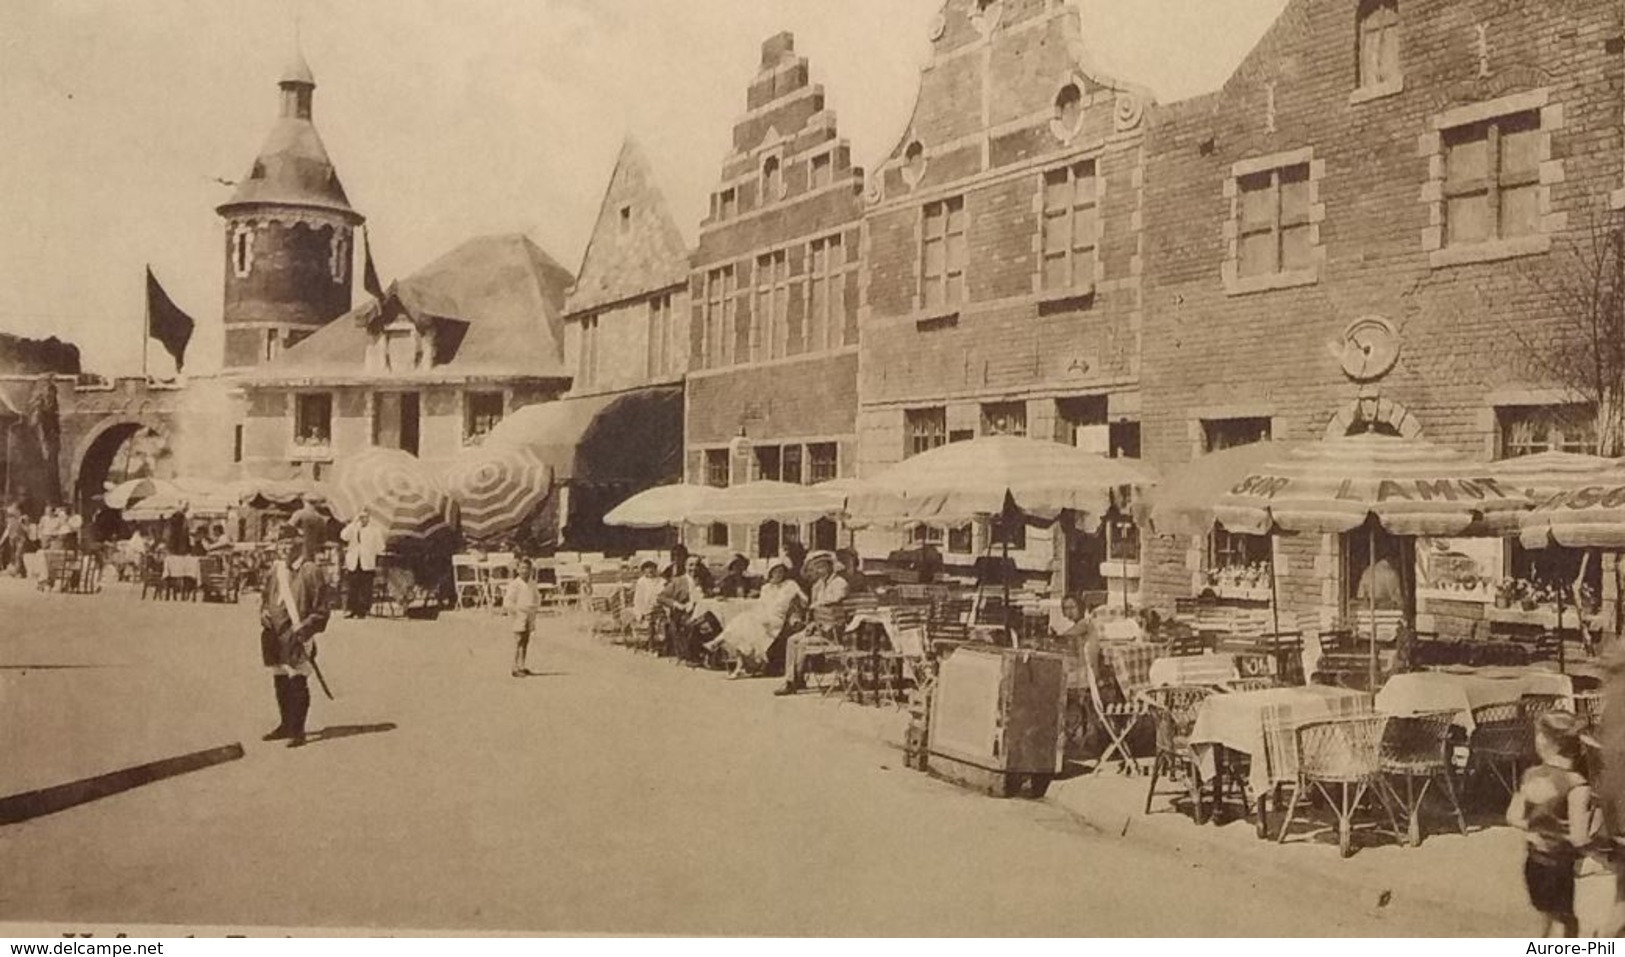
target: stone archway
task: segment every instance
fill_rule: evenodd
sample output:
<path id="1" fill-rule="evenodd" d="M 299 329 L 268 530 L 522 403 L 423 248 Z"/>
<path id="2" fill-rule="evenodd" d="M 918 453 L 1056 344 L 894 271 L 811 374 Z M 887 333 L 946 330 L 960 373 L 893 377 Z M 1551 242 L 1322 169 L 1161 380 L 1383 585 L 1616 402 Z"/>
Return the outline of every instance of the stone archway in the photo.
<path id="1" fill-rule="evenodd" d="M 1353 400 L 1337 411 L 1326 426 L 1323 437 L 1327 439 L 1373 431 L 1384 434 L 1413 439 L 1422 437 L 1423 427 L 1420 419 L 1398 401 L 1372 396 L 1363 396 Z"/>
<path id="2" fill-rule="evenodd" d="M 167 431 L 158 421 L 142 418 L 115 417 L 99 423 L 81 438 L 75 449 L 69 485 L 75 503 L 81 514 L 90 514 L 92 497 L 104 492 L 104 483 L 115 465 L 114 458 L 129 440 L 141 433 L 149 431 L 160 436 L 167 435 Z"/>

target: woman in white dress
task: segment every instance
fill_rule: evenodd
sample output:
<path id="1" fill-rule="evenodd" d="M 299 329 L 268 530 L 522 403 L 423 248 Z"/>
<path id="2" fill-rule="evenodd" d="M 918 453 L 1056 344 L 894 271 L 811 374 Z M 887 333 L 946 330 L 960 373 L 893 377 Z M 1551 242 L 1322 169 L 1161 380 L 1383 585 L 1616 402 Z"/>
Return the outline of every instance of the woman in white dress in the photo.
<path id="1" fill-rule="evenodd" d="M 805 608 L 807 599 L 800 587 L 789 575 L 789 564 L 782 559 L 775 559 L 767 568 L 767 580 L 754 607 L 735 616 L 728 622 L 721 634 L 706 645 L 707 650 L 724 649 L 734 657 L 734 668 L 728 677 L 735 678 L 759 671 L 766 662 L 769 649 L 782 633 L 793 615 L 799 615 Z"/>

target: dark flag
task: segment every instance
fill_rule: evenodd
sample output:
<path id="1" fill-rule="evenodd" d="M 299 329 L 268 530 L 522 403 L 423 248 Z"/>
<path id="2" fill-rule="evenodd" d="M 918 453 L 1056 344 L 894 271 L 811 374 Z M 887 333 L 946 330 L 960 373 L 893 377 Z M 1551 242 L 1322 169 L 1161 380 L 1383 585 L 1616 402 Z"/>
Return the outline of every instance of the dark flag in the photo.
<path id="1" fill-rule="evenodd" d="M 147 332 L 150 337 L 159 340 L 175 361 L 177 372 L 183 368 L 185 351 L 193 332 L 195 324 L 192 318 L 176 306 L 155 278 L 149 265 L 146 276 L 147 308 Z"/>
<path id="2" fill-rule="evenodd" d="M 370 234 L 363 225 L 364 257 L 364 267 L 363 282 L 365 291 L 381 303 L 385 297 L 385 293 L 381 284 L 370 249 Z"/>

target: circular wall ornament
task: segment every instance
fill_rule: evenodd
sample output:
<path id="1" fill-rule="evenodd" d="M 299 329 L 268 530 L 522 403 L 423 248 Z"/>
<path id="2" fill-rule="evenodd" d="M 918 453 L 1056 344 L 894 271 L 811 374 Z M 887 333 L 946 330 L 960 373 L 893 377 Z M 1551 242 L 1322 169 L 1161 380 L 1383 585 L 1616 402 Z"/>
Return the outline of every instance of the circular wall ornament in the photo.
<path id="1" fill-rule="evenodd" d="M 1377 315 L 1367 315 L 1354 320 L 1345 328 L 1340 344 L 1340 363 L 1346 375 L 1357 382 L 1367 382 L 1382 378 L 1393 369 L 1400 355 L 1400 342 L 1397 330 L 1387 318 Z"/>
<path id="2" fill-rule="evenodd" d="M 1143 119 L 1144 105 L 1142 98 L 1132 92 L 1122 91 L 1116 97 L 1114 108 L 1114 126 L 1117 132 L 1126 132 L 1138 128 Z"/>

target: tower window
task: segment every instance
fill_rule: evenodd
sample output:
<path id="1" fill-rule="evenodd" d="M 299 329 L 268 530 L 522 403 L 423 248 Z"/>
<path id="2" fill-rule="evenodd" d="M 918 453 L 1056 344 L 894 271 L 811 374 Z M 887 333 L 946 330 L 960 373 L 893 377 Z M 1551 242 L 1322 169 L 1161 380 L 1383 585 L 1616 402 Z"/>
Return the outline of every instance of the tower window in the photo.
<path id="1" fill-rule="evenodd" d="M 266 171 L 263 163 L 256 160 L 251 168 L 250 179 L 258 180 L 265 178 Z"/>
<path id="2" fill-rule="evenodd" d="M 252 263 L 252 250 L 254 235 L 252 228 L 246 225 L 237 225 L 231 234 L 231 263 L 234 276 L 242 278 L 250 274 Z"/>
<path id="3" fill-rule="evenodd" d="M 628 234 L 631 230 L 632 216 L 632 207 L 629 205 L 622 205 L 619 210 L 619 230 L 622 235 Z"/>
<path id="4" fill-rule="evenodd" d="M 350 236 L 346 231 L 335 230 L 330 240 L 330 256 L 329 269 L 334 282 L 342 284 L 347 280 L 350 260 Z"/>

